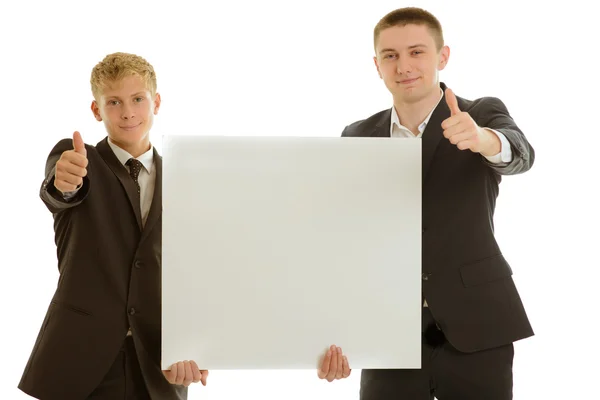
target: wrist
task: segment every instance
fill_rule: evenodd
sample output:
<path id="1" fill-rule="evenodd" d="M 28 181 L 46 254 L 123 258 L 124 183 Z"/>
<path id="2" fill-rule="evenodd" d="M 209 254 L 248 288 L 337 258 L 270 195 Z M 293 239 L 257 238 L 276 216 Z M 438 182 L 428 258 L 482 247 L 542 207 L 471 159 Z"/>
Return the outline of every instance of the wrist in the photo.
<path id="1" fill-rule="evenodd" d="M 480 152 L 483 156 L 490 157 L 497 155 L 501 152 L 501 142 L 498 136 L 491 130 L 487 128 L 480 128 L 485 138 L 484 143 L 485 143 Z"/>

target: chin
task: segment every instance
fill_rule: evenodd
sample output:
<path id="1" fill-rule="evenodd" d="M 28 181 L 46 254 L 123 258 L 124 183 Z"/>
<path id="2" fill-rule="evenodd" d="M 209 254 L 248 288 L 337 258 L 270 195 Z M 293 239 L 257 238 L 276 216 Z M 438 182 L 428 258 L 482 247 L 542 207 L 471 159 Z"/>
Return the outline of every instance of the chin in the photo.
<path id="1" fill-rule="evenodd" d="M 124 145 L 129 146 L 135 145 L 139 143 L 144 139 L 143 135 L 137 133 L 133 134 L 130 131 L 127 135 L 127 133 L 123 134 L 123 133 L 116 135 L 110 135 L 110 139 L 114 142 Z"/>
<path id="2" fill-rule="evenodd" d="M 414 91 L 408 91 L 402 90 L 404 91 L 396 92 L 394 98 L 402 102 L 408 103 L 412 103 L 417 101 L 423 97 L 418 94 L 419 93 L 414 93 Z"/>

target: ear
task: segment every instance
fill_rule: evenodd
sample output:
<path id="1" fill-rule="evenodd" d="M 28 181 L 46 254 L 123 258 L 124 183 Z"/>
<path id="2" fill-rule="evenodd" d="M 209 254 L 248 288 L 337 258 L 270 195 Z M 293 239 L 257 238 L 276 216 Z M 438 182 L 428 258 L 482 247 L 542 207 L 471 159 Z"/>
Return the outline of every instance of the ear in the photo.
<path id="1" fill-rule="evenodd" d="M 377 70 L 377 72 L 380 78 L 383 79 L 378 62 L 376 55 L 375 57 L 374 55 L 373 60 Z"/>
<path id="2" fill-rule="evenodd" d="M 155 97 L 153 101 L 153 114 L 156 115 L 157 115 L 161 104 L 161 98 L 159 93 L 156 93 Z"/>
<path id="3" fill-rule="evenodd" d="M 448 62 L 450 54 L 450 50 L 448 46 L 443 46 L 439 53 L 439 60 L 437 69 L 439 71 L 443 70 L 446 66 Z"/>
<path id="4" fill-rule="evenodd" d="M 93 113 L 96 120 L 98 121 L 102 121 L 102 118 L 100 113 L 100 109 L 96 101 L 97 100 L 93 100 L 91 105 L 91 109 Z"/>

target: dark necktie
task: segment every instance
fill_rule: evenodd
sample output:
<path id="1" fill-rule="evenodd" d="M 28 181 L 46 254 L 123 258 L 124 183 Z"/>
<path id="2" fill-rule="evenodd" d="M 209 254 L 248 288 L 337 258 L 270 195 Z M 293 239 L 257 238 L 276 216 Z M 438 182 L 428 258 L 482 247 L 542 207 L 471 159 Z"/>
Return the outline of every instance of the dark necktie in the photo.
<path id="1" fill-rule="evenodd" d="M 138 181 L 138 177 L 140 172 L 142 168 L 142 164 L 139 160 L 132 158 L 130 158 L 126 163 L 125 165 L 129 167 L 129 173 L 136 185 L 138 194 L 140 194 L 140 186 Z"/>

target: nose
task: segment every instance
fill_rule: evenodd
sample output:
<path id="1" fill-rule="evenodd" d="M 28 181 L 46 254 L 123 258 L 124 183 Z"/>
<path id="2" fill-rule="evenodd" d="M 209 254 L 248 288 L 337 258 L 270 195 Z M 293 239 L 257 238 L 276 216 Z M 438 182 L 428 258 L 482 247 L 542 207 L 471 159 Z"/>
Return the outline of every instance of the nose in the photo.
<path id="1" fill-rule="evenodd" d="M 121 117 L 122 119 L 127 120 L 134 118 L 135 114 L 133 109 L 134 108 L 127 104 L 124 104 L 122 108 Z"/>
<path id="2" fill-rule="evenodd" d="M 397 66 L 397 73 L 400 74 L 408 74 L 412 71 L 412 67 L 408 59 L 404 57 L 398 57 Z"/>

